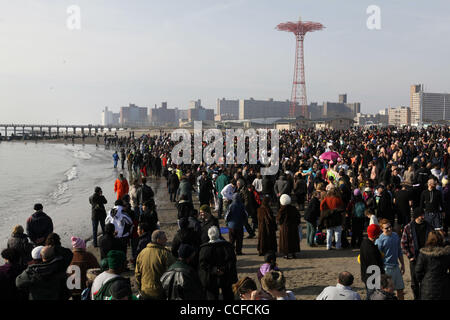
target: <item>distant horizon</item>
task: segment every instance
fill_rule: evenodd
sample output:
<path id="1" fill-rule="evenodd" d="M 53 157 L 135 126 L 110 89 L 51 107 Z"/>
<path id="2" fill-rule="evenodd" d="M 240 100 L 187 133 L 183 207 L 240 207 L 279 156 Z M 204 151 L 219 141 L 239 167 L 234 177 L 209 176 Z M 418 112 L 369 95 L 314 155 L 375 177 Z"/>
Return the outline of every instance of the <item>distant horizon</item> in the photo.
<path id="1" fill-rule="evenodd" d="M 224 98 L 232 100 L 253 98 L 257 100 L 272 98 L 277 101 L 290 100 L 295 52 L 295 36 L 274 29 L 279 23 L 299 20 L 321 22 L 327 29 L 309 34 L 305 37 L 305 63 L 307 98 L 308 103 L 338 102 L 338 94 L 347 93 L 349 102 L 360 102 L 362 114 L 374 114 L 389 107 L 410 106 L 409 89 L 412 84 L 425 84 L 425 92 L 445 93 L 450 91 L 450 64 L 446 63 L 450 54 L 450 44 L 442 39 L 442 35 L 450 34 L 448 15 L 450 3 L 444 0 L 412 3 L 406 0 L 378 0 L 376 4 L 380 10 L 380 29 L 370 30 L 368 24 L 371 14 L 366 11 L 374 3 L 370 0 L 352 0 L 338 2 L 331 0 L 310 1 L 230 0 L 193 0 L 188 3 L 184 1 L 138 0 L 128 3 L 118 0 L 78 1 L 62 0 L 55 3 L 47 0 L 13 1 L 0 0 L 2 4 L 0 15 L 0 61 L 2 68 L 0 75 L 0 123 L 52 123 L 80 124 L 101 123 L 101 112 L 107 107 L 114 112 L 131 103 L 150 109 L 161 106 L 161 102 L 168 102 L 168 108 L 188 109 L 189 100 L 201 99 L 203 107 L 216 111 L 216 100 Z"/>

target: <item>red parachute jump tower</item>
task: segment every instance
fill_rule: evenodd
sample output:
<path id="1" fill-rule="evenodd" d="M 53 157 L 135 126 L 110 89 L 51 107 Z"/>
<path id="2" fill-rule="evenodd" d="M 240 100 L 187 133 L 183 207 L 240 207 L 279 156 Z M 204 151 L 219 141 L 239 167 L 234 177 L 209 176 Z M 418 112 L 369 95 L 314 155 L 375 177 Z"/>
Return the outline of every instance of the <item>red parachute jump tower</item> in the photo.
<path id="1" fill-rule="evenodd" d="M 304 65 L 304 40 L 306 33 L 321 30 L 325 28 L 322 24 L 314 22 L 305 21 L 303 22 L 300 17 L 299 22 L 288 22 L 279 24 L 276 29 L 280 31 L 285 31 L 294 33 L 296 40 L 296 55 L 294 73 L 293 83 L 290 106 L 289 117 L 295 117 L 301 115 L 305 118 L 309 118 L 307 113 L 308 107 L 307 103 L 306 88 Z M 299 104 L 301 107 L 300 114 L 297 109 Z"/>

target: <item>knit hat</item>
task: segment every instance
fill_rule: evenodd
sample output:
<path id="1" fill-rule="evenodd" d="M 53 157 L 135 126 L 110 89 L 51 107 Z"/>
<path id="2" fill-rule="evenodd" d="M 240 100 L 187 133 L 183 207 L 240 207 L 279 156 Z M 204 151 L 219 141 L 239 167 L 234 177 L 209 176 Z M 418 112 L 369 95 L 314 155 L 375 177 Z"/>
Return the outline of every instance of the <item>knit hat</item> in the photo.
<path id="1" fill-rule="evenodd" d="M 126 260 L 126 257 L 124 252 L 123 251 L 115 250 L 110 250 L 107 255 L 108 267 L 111 269 L 117 269 L 121 267 L 125 264 Z"/>
<path id="2" fill-rule="evenodd" d="M 367 229 L 368 237 L 372 239 L 376 239 L 380 234 L 381 233 L 381 229 L 379 225 L 375 224 L 371 224 Z"/>
<path id="3" fill-rule="evenodd" d="M 41 259 L 41 253 L 40 255 L 42 248 L 43 250 L 44 246 L 38 246 L 34 248 L 31 253 L 32 257 L 34 260 L 38 260 Z"/>
<path id="4" fill-rule="evenodd" d="M 179 258 L 186 259 L 190 257 L 195 253 L 195 249 L 191 245 L 182 243 L 179 248 L 178 250 L 178 254 Z"/>
<path id="5" fill-rule="evenodd" d="M 71 237 L 72 245 L 73 248 L 76 249 L 86 249 L 86 245 L 84 240 L 80 238 L 76 237 Z"/>
<path id="6" fill-rule="evenodd" d="M 364 192 L 367 192 L 365 193 L 370 192 L 372 191 L 370 187 L 366 187 L 364 190 Z"/>
<path id="7" fill-rule="evenodd" d="M 354 195 L 355 197 L 361 195 L 361 193 L 360 189 L 355 189 L 354 191 Z"/>
<path id="8" fill-rule="evenodd" d="M 285 194 L 283 194 L 282 196 L 281 194 L 280 200 L 280 204 L 283 206 L 289 205 L 291 203 L 291 199 L 289 195 Z"/>

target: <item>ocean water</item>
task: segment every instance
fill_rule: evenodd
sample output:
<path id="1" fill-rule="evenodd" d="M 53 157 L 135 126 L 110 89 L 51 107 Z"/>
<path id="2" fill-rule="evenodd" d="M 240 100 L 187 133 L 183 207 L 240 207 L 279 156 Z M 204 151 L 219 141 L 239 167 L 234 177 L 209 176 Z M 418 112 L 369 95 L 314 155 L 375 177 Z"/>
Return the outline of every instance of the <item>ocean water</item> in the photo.
<path id="1" fill-rule="evenodd" d="M 53 219 L 54 231 L 60 235 L 63 245 L 70 247 L 70 236 L 77 236 L 86 239 L 92 235 L 91 216 L 91 207 L 88 200 L 97 185 L 101 187 L 108 202 L 106 206 L 107 210 L 112 207 L 115 199 L 113 190 L 114 182 L 121 169 L 113 169 L 112 150 L 105 150 L 103 146 L 97 147 L 93 145 L 73 145 L 27 142 L 0 142 L 0 249 L 5 248 L 12 229 L 15 225 L 20 224 L 26 229 L 26 220 L 34 212 L 33 207 L 35 203 L 43 203 L 44 211 Z"/>

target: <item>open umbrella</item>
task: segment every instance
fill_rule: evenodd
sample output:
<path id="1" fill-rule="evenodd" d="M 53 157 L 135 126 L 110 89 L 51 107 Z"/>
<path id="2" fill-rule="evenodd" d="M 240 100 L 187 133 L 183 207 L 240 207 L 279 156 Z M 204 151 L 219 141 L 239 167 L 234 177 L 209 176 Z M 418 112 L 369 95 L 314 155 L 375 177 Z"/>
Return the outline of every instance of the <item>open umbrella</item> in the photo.
<path id="1" fill-rule="evenodd" d="M 328 151 L 330 152 L 326 152 L 320 155 L 319 159 L 324 160 L 334 161 L 339 158 L 340 158 L 340 155 L 337 153 L 333 151 Z"/>

